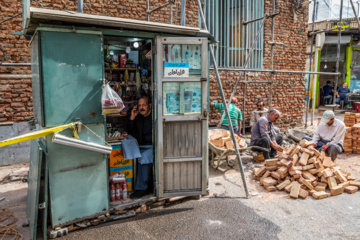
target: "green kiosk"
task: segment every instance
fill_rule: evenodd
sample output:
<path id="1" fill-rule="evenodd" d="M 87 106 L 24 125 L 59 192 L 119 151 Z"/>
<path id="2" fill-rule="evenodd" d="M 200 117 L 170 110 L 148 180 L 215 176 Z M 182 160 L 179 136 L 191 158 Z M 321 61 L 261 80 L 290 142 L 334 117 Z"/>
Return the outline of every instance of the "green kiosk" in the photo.
<path id="1" fill-rule="evenodd" d="M 207 141 L 208 119 L 208 41 L 209 33 L 197 28 L 135 20 L 29 7 L 31 1 L 23 0 L 23 35 L 31 37 L 32 80 L 34 113 L 33 127 L 39 131 L 79 121 L 83 124 L 79 137 L 81 141 L 104 145 L 113 130 L 124 131 L 123 125 L 132 108 L 136 103 L 139 87 L 151 96 L 153 124 L 154 192 L 145 198 L 134 200 L 129 199 L 115 205 L 110 202 L 109 183 L 109 155 L 103 153 L 55 143 L 53 134 L 32 141 L 28 193 L 28 218 L 33 240 L 42 231 L 43 237 L 47 239 L 47 231 L 66 227 L 102 216 L 108 216 L 116 210 L 124 209 L 159 199 L 181 196 L 197 196 L 206 194 L 208 177 L 208 150 Z M 105 81 L 111 83 L 123 99 L 126 109 L 117 115 L 102 115 L 101 96 Z M 73 130 L 67 129 L 60 132 L 64 136 L 72 138 Z M 126 56 L 127 64 L 120 63 Z M 137 73 L 141 79 L 139 85 Z"/>

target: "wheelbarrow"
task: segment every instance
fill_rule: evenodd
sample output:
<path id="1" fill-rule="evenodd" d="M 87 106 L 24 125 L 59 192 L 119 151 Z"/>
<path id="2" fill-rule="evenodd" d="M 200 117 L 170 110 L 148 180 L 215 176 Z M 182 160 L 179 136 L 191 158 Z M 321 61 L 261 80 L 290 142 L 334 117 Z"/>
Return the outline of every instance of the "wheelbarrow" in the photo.
<path id="1" fill-rule="evenodd" d="M 209 141 L 208 140 L 209 145 L 210 155 L 210 162 L 213 168 L 216 169 L 219 167 L 221 159 L 224 157 L 226 157 L 226 161 L 229 166 L 233 168 L 233 164 L 230 164 L 229 161 L 229 156 L 234 155 L 236 155 L 235 149 L 225 149 L 217 147 Z M 268 149 L 256 146 L 249 146 L 249 148 L 247 144 L 242 148 L 239 148 L 239 153 L 243 152 L 247 150 L 257 150 L 270 152 L 270 149 Z"/>

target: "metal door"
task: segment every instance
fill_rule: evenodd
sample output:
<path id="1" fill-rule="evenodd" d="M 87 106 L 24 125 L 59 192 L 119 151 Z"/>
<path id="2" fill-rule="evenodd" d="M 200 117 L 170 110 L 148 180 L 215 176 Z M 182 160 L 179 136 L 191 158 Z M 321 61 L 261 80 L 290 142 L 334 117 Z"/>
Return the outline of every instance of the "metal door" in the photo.
<path id="1" fill-rule="evenodd" d="M 104 72 L 102 38 L 101 33 L 97 32 L 88 31 L 84 34 L 72 32 L 55 32 L 61 30 L 53 28 L 41 31 L 41 64 L 42 74 L 43 114 L 44 120 L 40 121 L 44 127 L 51 127 L 73 122 L 77 118 L 86 124 L 91 124 L 102 123 L 104 119 L 101 113 L 101 89 Z"/>
<path id="2" fill-rule="evenodd" d="M 208 62 L 207 57 L 208 47 L 206 38 L 200 38 L 160 37 L 156 39 L 156 95 L 155 93 L 156 105 L 156 165 L 157 197 L 185 196 L 205 194 L 207 185 L 207 92 Z"/>

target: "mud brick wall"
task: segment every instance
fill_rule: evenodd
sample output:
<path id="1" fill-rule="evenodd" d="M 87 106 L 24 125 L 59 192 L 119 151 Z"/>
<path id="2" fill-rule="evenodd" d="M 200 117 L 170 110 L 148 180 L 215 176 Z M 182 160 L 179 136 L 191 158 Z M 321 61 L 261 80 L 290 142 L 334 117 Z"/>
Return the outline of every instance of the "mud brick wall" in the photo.
<path id="1" fill-rule="evenodd" d="M 284 43 L 284 45 L 276 45 L 274 48 L 274 69 L 285 70 L 304 71 L 306 62 L 307 26 L 307 9 L 303 15 L 296 15 L 294 20 L 293 5 L 290 1 L 281 0 L 277 2 L 279 15 L 275 17 L 275 41 Z M 303 75 L 299 74 L 282 74 L 274 74 L 273 83 L 273 90 L 272 107 L 281 111 L 283 115 L 278 121 L 276 125 L 284 129 L 301 124 L 304 110 L 305 84 Z M 258 100 L 263 100 L 268 108 L 269 102 L 270 84 L 251 84 L 247 84 L 247 88 L 245 98 L 245 117 L 246 125 L 249 124 L 251 112 L 256 109 L 256 104 Z M 241 72 L 236 71 L 220 71 L 221 79 L 227 101 Z M 264 42 L 263 69 L 270 69 L 271 49 L 267 42 L 271 40 L 271 18 L 266 20 L 264 27 Z M 222 103 L 214 71 L 210 71 L 210 101 L 217 100 Z M 247 73 L 247 80 L 270 80 L 270 73 Z M 236 106 L 240 108 L 244 118 L 243 107 L 243 84 L 239 84 L 235 95 L 238 100 Z M 220 120 L 220 113 L 212 108 L 210 112 L 209 125 L 217 124 Z M 265 0 L 265 12 L 269 7 L 271 12 L 271 0 Z"/>
<path id="2" fill-rule="evenodd" d="M 26 121 L 26 117 L 32 116 L 33 107 L 32 103 L 31 74 L 31 67 L 8 67 L 0 65 L 0 122 L 17 122 Z M 0 24 L 0 48 L 5 52 L 6 58 L 5 63 L 30 63 L 31 61 L 29 42 L 24 36 L 13 35 L 12 32 L 22 32 L 22 15 Z M 101 15 L 142 20 L 147 20 L 146 15 L 146 0 L 131 0 L 127 1 L 119 0 L 84 0 L 83 7 L 83 12 L 89 14 Z M 77 1 L 69 0 L 39 0 L 37 1 L 32 1 L 32 7 L 62 10 L 77 11 Z M 14 16 L 22 11 L 22 0 L 2 0 L 0 3 L 0 22 Z M 198 27 L 197 5 L 196 1 L 187 1 L 186 10 L 186 26 L 194 27 Z M 159 11 L 154 12 L 150 19 L 152 22 L 170 23 L 169 16 L 169 7 L 165 7 Z M 173 24 L 180 25 L 181 15 L 181 1 L 177 0 L 173 6 Z M 156 1 L 150 1 L 150 9 L 163 5 L 168 0 L 158 0 Z M 0 51 L 0 63 L 5 55 Z M 29 76 L 24 78 L 24 74 Z"/>

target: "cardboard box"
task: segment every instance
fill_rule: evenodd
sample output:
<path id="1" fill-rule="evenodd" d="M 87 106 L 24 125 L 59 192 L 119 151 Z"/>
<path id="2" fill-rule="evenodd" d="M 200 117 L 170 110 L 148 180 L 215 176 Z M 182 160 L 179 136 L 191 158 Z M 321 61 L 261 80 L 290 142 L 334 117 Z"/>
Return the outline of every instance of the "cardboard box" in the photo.
<path id="1" fill-rule="evenodd" d="M 118 167 L 133 166 L 133 160 L 125 160 L 121 144 L 119 145 L 113 145 L 112 148 L 113 149 L 110 155 L 109 167 L 111 168 Z"/>

